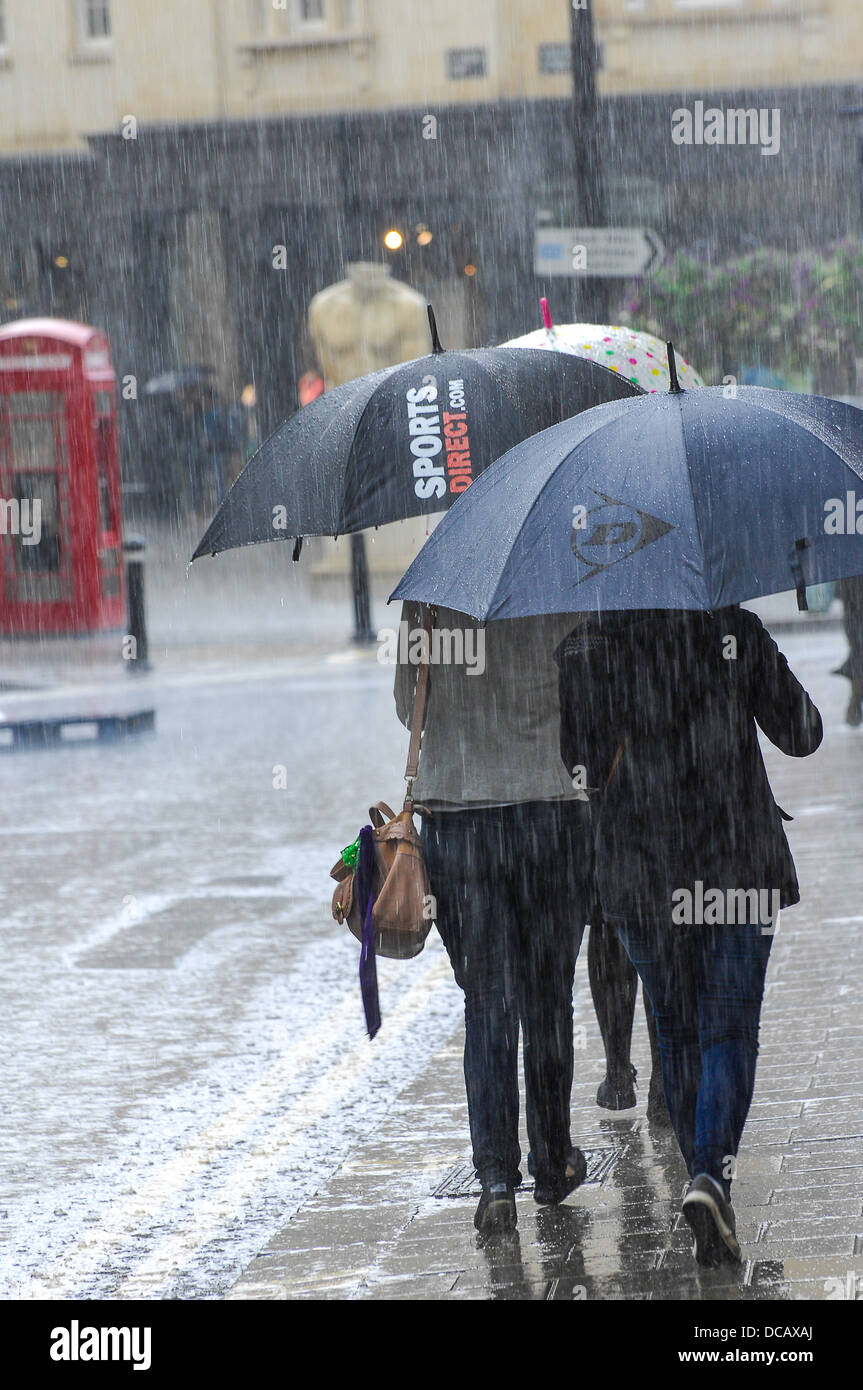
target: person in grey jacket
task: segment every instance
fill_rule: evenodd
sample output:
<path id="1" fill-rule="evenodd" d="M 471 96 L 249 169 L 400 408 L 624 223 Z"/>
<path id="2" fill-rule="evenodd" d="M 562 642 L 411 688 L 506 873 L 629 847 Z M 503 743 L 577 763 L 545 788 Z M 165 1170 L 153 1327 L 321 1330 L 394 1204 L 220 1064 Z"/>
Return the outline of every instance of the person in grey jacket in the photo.
<path id="1" fill-rule="evenodd" d="M 814 752 L 823 737 L 820 715 L 756 616 L 736 607 L 714 612 L 612 612 L 592 617 L 574 630 L 556 652 L 560 672 L 561 756 L 565 766 L 585 764 L 587 782 L 597 790 L 592 800 L 597 880 L 604 918 L 615 926 L 652 1002 L 658 1031 L 665 1093 L 674 1129 L 692 1180 L 681 1210 L 694 1231 L 698 1262 L 711 1265 L 740 1258 L 729 1191 L 754 1086 L 760 1012 L 766 968 L 778 910 L 800 900 L 795 868 L 759 748 L 756 725 L 785 753 L 800 757 Z"/>
<path id="2" fill-rule="evenodd" d="M 429 685 L 419 773 L 412 794 L 426 808 L 421 831 L 436 910 L 436 923 L 465 999 L 465 1079 L 474 1164 L 483 1189 L 474 1224 L 482 1234 L 516 1225 L 515 1191 L 520 1182 L 518 1043 L 522 1034 L 530 1168 L 535 1178 L 535 1200 L 541 1204 L 559 1203 L 586 1175 L 586 1162 L 570 1135 L 570 1095 L 573 1073 L 572 977 L 588 911 L 591 876 L 588 809 L 584 792 L 577 790 L 561 765 L 558 750 L 559 712 L 553 650 L 571 626 L 571 617 L 507 620 L 482 626 L 462 614 L 440 608 L 432 641 Z M 409 725 L 417 665 L 403 659 L 396 672 L 395 697 L 400 721 Z M 401 614 L 409 636 L 423 628 L 421 607 L 408 603 Z"/>

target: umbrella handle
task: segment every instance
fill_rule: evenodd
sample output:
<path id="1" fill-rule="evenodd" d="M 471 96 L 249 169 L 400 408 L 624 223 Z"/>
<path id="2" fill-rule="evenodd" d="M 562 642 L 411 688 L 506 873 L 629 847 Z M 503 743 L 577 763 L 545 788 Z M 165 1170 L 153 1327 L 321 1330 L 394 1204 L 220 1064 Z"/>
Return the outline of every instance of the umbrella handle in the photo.
<path id="1" fill-rule="evenodd" d="M 791 556 L 790 565 L 795 585 L 798 609 L 800 611 L 808 611 L 808 601 L 806 593 L 806 585 L 803 573 L 801 559 L 801 552 L 809 547 L 810 541 L 805 538 L 798 538 L 795 543 Z"/>

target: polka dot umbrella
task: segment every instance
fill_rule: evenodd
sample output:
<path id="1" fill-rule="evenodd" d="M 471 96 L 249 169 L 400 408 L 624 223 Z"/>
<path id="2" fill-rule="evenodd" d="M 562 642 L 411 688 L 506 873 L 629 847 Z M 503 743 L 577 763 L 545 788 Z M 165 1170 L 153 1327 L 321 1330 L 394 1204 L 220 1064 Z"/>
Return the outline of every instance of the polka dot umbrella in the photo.
<path id="1" fill-rule="evenodd" d="M 583 324 L 552 325 L 546 302 L 542 301 L 545 327 L 509 341 L 506 346 L 539 348 L 575 355 L 592 360 L 623 376 L 647 392 L 669 391 L 670 381 L 665 344 L 652 335 L 626 326 Z M 681 354 L 676 352 L 678 378 L 682 388 L 701 387 L 705 382 Z"/>

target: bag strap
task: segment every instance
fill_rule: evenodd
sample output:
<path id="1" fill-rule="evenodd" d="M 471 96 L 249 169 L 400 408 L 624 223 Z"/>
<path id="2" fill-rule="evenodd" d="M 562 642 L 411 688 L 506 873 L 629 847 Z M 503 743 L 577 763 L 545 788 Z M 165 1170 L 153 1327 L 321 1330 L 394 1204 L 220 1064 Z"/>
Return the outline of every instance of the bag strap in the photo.
<path id="1" fill-rule="evenodd" d="M 412 786 L 418 771 L 421 739 L 425 713 L 429 676 L 429 661 L 432 632 L 436 620 L 437 606 L 431 605 L 426 608 L 424 627 L 426 641 L 422 661 L 419 668 L 412 713 L 410 742 L 405 772 L 405 780 L 407 784 L 404 805 L 405 810 L 413 810 Z"/>
<path id="2" fill-rule="evenodd" d="M 606 781 L 604 790 L 607 791 L 616 771 L 621 758 L 625 750 L 627 740 L 624 738 L 620 743 L 617 749 Z"/>

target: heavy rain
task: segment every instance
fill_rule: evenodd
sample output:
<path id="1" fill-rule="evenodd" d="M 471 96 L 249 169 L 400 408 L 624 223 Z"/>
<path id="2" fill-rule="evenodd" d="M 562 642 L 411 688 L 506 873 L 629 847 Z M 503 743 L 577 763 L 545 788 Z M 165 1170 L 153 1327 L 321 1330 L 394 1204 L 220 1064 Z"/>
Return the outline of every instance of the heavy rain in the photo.
<path id="1" fill-rule="evenodd" d="M 597 1336 L 620 1302 L 662 1304 L 666 1358 L 828 1362 L 811 1304 L 863 1299 L 863 1070 L 858 1059 L 863 914 L 863 6 L 856 0 L 236 0 L 0 0 L 0 701 L 3 1120 L 0 1148 L 0 1298 L 17 1309 L 47 1304 L 51 1360 L 150 1360 L 133 1334 L 168 1304 L 223 1304 L 226 1328 L 253 1303 L 570 1300 L 603 1309 Z"/>

